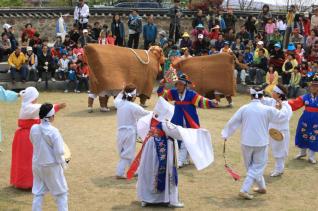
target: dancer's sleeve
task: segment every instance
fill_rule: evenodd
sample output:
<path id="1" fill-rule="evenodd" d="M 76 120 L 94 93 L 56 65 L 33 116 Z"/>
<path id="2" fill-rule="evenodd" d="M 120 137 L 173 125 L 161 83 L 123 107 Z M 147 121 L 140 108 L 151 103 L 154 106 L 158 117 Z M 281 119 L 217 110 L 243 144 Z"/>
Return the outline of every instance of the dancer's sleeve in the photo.
<path id="1" fill-rule="evenodd" d="M 162 97 L 168 101 L 173 101 L 173 97 L 170 89 L 166 89 L 164 85 L 160 85 L 158 88 L 157 93 L 160 98 L 160 96 Z"/>
<path id="2" fill-rule="evenodd" d="M 64 154 L 64 142 L 62 137 L 59 131 L 56 129 L 52 135 L 51 138 L 53 145 L 53 149 L 55 157 L 58 163 L 61 164 L 65 163 Z"/>
<path id="3" fill-rule="evenodd" d="M 293 111 L 295 111 L 299 109 L 304 106 L 304 102 L 302 96 L 299 97 L 295 99 L 289 100 L 288 102 L 290 106 L 291 106 Z"/>
<path id="4" fill-rule="evenodd" d="M 18 98 L 18 94 L 16 92 L 8 90 L 5 90 L 1 85 L 0 88 L 0 101 L 9 102 L 13 102 L 17 100 Z"/>
<path id="5" fill-rule="evenodd" d="M 202 96 L 197 93 L 196 92 L 192 100 L 192 104 L 196 106 L 197 107 L 201 108 L 206 109 L 214 108 L 218 106 L 218 104 L 217 104 L 211 100 L 208 99 Z"/>
<path id="6" fill-rule="evenodd" d="M 241 107 L 228 122 L 225 126 L 221 133 L 223 139 L 227 139 L 241 126 L 242 120 L 242 113 L 244 109 L 244 107 Z"/>

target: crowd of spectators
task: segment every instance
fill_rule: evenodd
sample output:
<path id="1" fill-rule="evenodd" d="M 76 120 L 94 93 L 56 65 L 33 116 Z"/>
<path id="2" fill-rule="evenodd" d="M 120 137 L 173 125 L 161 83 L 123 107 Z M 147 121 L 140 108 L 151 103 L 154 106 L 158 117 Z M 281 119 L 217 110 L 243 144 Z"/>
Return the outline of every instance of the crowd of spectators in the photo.
<path id="1" fill-rule="evenodd" d="M 122 21 L 120 15 L 114 15 L 112 22 L 103 24 L 96 22 L 91 26 L 89 22 L 89 7 L 81 0 L 79 5 L 74 11 L 74 26 L 64 35 L 58 33 L 54 41 L 41 36 L 39 31 L 34 28 L 31 23 L 26 24 L 25 28 L 21 34 L 20 45 L 14 35 L 12 25 L 4 24 L 0 42 L 0 57 L 2 61 L 8 59 L 13 84 L 16 79 L 16 74 L 20 74 L 22 82 L 28 81 L 34 72 L 35 80 L 40 81 L 49 79 L 53 81 L 60 80 L 65 80 L 65 93 L 69 90 L 73 83 L 74 91 L 79 93 L 81 89 L 88 90 L 89 69 L 85 60 L 83 47 L 89 43 L 97 43 L 101 45 L 111 45 L 126 46 L 132 48 L 140 48 L 139 42 L 141 34 L 144 42 L 141 46 L 146 49 L 155 44 L 161 46 L 167 59 L 163 67 L 164 72 L 170 69 L 172 61 L 178 57 L 182 59 L 197 56 L 211 55 L 219 53 L 227 53 L 233 55 L 235 59 L 235 75 L 238 83 L 264 85 L 269 93 L 272 87 L 276 84 L 281 76 L 284 85 L 288 86 L 290 91 L 290 97 L 295 97 L 300 87 L 306 87 L 308 82 L 318 69 L 318 9 L 314 9 L 313 14 L 307 13 L 298 13 L 296 6 L 291 6 L 286 16 L 273 16 L 268 5 L 264 5 L 263 9 L 257 17 L 249 16 L 244 23 L 240 22 L 231 9 L 226 11 L 219 9 L 208 15 L 199 10 L 192 21 L 193 30 L 181 32 L 182 12 L 179 2 L 176 2 L 170 11 L 171 20 L 169 32 L 159 31 L 152 15 L 148 16 L 144 24 L 137 10 L 133 10 L 126 23 Z M 125 23 L 128 26 L 128 43 L 126 41 Z"/>

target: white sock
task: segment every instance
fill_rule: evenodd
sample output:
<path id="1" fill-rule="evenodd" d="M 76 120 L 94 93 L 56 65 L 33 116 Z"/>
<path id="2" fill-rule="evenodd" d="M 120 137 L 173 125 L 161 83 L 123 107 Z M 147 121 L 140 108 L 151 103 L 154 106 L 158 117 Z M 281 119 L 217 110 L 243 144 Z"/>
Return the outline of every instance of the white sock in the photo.
<path id="1" fill-rule="evenodd" d="M 263 176 L 257 180 L 255 180 L 257 184 L 260 189 L 266 189 L 266 186 L 264 177 Z"/>
<path id="2" fill-rule="evenodd" d="M 120 159 L 120 160 L 117 166 L 117 176 L 125 176 L 125 171 L 128 166 L 129 168 L 130 162 L 131 164 L 130 160 L 124 159 Z"/>
<path id="3" fill-rule="evenodd" d="M 315 160 L 315 152 L 311 150 L 309 150 L 309 158 L 313 160 Z"/>
<path id="4" fill-rule="evenodd" d="M 280 173 L 284 171 L 284 158 L 275 158 L 275 162 L 276 160 L 275 165 L 275 169 L 277 172 L 281 172 Z"/>
<path id="5" fill-rule="evenodd" d="M 240 191 L 243 192 L 244 192 L 248 193 L 252 186 L 254 182 L 254 179 L 252 177 L 248 176 L 247 176 L 244 181 Z"/>
<path id="6" fill-rule="evenodd" d="M 307 151 L 307 149 L 305 148 L 301 148 L 300 151 L 301 156 L 302 155 L 306 155 Z"/>
<path id="7" fill-rule="evenodd" d="M 55 201 L 57 205 L 58 209 L 58 211 L 68 211 L 68 198 L 67 193 L 63 193 L 65 194 L 62 194 L 54 196 L 55 197 Z"/>

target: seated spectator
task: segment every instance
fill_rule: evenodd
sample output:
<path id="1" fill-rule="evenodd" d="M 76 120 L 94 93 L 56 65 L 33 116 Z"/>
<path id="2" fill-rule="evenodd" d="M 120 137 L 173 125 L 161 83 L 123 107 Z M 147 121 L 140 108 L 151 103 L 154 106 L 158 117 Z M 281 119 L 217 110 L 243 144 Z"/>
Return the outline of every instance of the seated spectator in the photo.
<path id="1" fill-rule="evenodd" d="M 198 24 L 200 25 L 197 25 L 195 29 L 193 29 L 191 33 L 192 37 L 193 42 L 194 41 L 197 41 L 198 39 L 198 35 L 201 34 L 205 37 L 203 38 L 207 38 L 209 35 L 208 31 L 206 30 L 202 24 Z"/>
<path id="2" fill-rule="evenodd" d="M 209 37 L 211 45 L 215 45 L 215 43 L 218 39 L 220 32 L 220 27 L 221 26 L 217 25 L 216 26 L 212 28 L 210 34 L 209 32 Z"/>
<path id="3" fill-rule="evenodd" d="M 54 77 L 55 74 L 54 63 L 53 59 L 49 51 L 48 46 L 44 45 L 42 48 L 42 50 L 38 56 L 38 66 L 39 78 L 38 82 L 41 82 L 42 80 L 42 78 L 43 72 L 47 72 L 47 74 L 51 74 L 51 79 L 52 81 L 56 81 Z M 48 75 L 45 76 L 48 77 Z"/>
<path id="4" fill-rule="evenodd" d="M 295 43 L 299 43 L 304 44 L 304 37 L 299 33 L 299 29 L 297 28 L 296 27 L 293 31 L 293 32 L 290 38 L 290 42 Z"/>
<path id="5" fill-rule="evenodd" d="M 14 32 L 13 28 L 14 27 L 8 24 L 4 24 L 4 31 L 7 35 L 10 41 L 11 45 L 11 51 L 14 51 L 18 45 L 18 41 L 17 41 L 13 32 Z"/>
<path id="6" fill-rule="evenodd" d="M 213 44 L 212 46 L 211 44 L 210 49 L 208 53 L 208 55 L 212 55 L 220 53 L 219 52 L 219 50 L 218 52 Z"/>
<path id="7" fill-rule="evenodd" d="M 165 75 L 167 71 L 171 68 L 172 68 L 172 64 L 174 61 L 176 59 L 181 56 L 181 55 L 177 47 L 178 46 L 172 46 L 171 50 L 169 52 L 167 58 L 169 58 L 165 60 L 164 67 L 164 73 L 163 71 L 164 75 Z"/>
<path id="8" fill-rule="evenodd" d="M 63 43 L 63 46 L 66 48 L 74 48 L 75 47 L 75 43 L 71 40 L 69 35 L 67 35 L 69 34 L 65 35 L 65 39 Z"/>
<path id="9" fill-rule="evenodd" d="M 278 43 L 282 45 L 283 41 L 283 36 L 276 27 L 274 30 L 274 32 L 270 39 L 270 44 L 274 43 L 272 44 L 274 44 Z"/>
<path id="10" fill-rule="evenodd" d="M 78 43 L 78 41 L 80 37 L 79 29 L 78 28 L 78 24 L 74 23 L 73 26 L 74 27 L 70 30 L 69 34 L 70 38 L 73 42 L 74 43 Z"/>
<path id="11" fill-rule="evenodd" d="M 98 44 L 103 45 L 107 45 L 108 44 L 107 41 L 107 35 L 105 31 L 103 29 L 100 33 L 100 34 L 98 38 Z"/>
<path id="12" fill-rule="evenodd" d="M 26 33 L 22 35 L 21 40 L 21 47 L 23 48 L 27 48 L 25 47 L 29 46 L 30 40 L 27 33 Z"/>
<path id="13" fill-rule="evenodd" d="M 265 55 L 265 49 L 261 48 L 259 48 L 258 53 L 258 57 L 254 57 L 253 63 L 251 64 L 249 69 L 248 71 L 250 79 L 251 82 L 257 85 L 259 85 L 263 84 L 264 80 L 264 75 L 267 71 L 268 67 L 268 61 L 266 56 Z"/>
<path id="14" fill-rule="evenodd" d="M 42 40 L 40 38 L 40 34 L 37 32 L 36 31 L 33 37 L 29 42 L 29 47 L 30 45 L 33 49 L 33 51 L 36 55 L 37 54 L 37 50 L 40 45 L 42 44 Z"/>
<path id="15" fill-rule="evenodd" d="M 215 47 L 217 51 L 219 51 L 224 47 L 224 43 L 225 41 L 222 34 L 219 34 L 218 40 L 215 42 Z"/>
<path id="16" fill-rule="evenodd" d="M 204 25 L 203 15 L 203 11 L 200 9 L 199 9 L 195 17 L 192 22 L 192 26 L 194 30 L 196 27 L 197 26 L 200 24 Z"/>
<path id="17" fill-rule="evenodd" d="M 243 24 L 240 28 L 240 30 L 236 35 L 236 39 L 240 39 L 244 44 L 248 44 L 247 43 L 251 38 L 250 33 L 247 31 L 245 26 Z"/>
<path id="18" fill-rule="evenodd" d="M 186 32 L 184 32 L 182 36 L 182 38 L 180 42 L 180 48 L 188 48 L 188 50 L 190 50 L 192 46 L 192 42 L 188 33 Z"/>
<path id="19" fill-rule="evenodd" d="M 294 68 L 298 66 L 298 63 L 296 59 L 294 54 L 289 54 L 282 67 L 282 81 L 284 85 L 288 85 L 290 81 L 291 73 L 293 72 Z"/>
<path id="20" fill-rule="evenodd" d="M 88 91 L 89 89 L 88 80 L 89 82 L 89 69 L 88 64 L 86 64 L 83 60 L 83 54 L 79 54 L 78 56 L 77 67 L 76 76 L 78 81 L 76 89 L 77 94 L 78 93 L 80 93 L 81 87 L 82 86 L 84 85 L 85 87 L 85 91 Z"/>
<path id="21" fill-rule="evenodd" d="M 300 54 L 299 56 L 296 52 L 296 48 L 294 44 L 293 43 L 289 43 L 287 47 L 287 50 L 285 54 L 285 59 L 289 54 L 293 54 L 295 57 L 295 58 L 300 65 L 301 61 Z"/>
<path id="22" fill-rule="evenodd" d="M 0 42 L 0 62 L 4 60 L 2 59 L 7 59 L 8 55 L 10 55 L 12 51 L 11 50 L 11 43 L 6 33 L 2 33 L 2 34 Z"/>
<path id="23" fill-rule="evenodd" d="M 13 53 L 11 53 L 8 59 L 8 63 L 10 66 L 10 70 L 12 81 L 12 83 L 15 83 L 16 75 L 16 74 L 20 74 L 22 82 L 24 83 L 26 81 L 27 73 L 27 66 L 25 65 L 26 61 L 25 55 L 21 52 L 21 48 L 19 47 L 17 47 Z"/>
<path id="24" fill-rule="evenodd" d="M 301 78 L 302 78 L 300 71 L 299 73 L 299 68 L 297 65 L 297 68 L 296 66 L 291 74 L 291 78 L 288 87 L 288 97 L 291 98 L 296 98 L 298 93 L 298 91 L 300 87 Z"/>
<path id="25" fill-rule="evenodd" d="M 298 54 L 300 59 L 298 61 L 299 65 L 304 59 L 305 53 L 305 51 L 302 46 L 302 44 L 298 43 L 297 45 L 296 43 L 296 47 L 295 54 L 296 52 L 297 56 Z"/>
<path id="26" fill-rule="evenodd" d="M 318 40 L 317 40 L 312 47 L 310 51 L 310 53 L 308 57 L 308 61 L 317 61 L 318 59 Z"/>
<path id="27" fill-rule="evenodd" d="M 284 53 L 281 48 L 281 44 L 280 43 L 276 43 L 274 46 L 274 50 L 271 52 L 269 64 L 272 65 L 273 65 L 274 69 L 281 70 L 282 65 L 283 65 L 285 60 Z"/>
<path id="28" fill-rule="evenodd" d="M 246 43 L 245 48 L 249 48 L 250 52 L 254 52 L 255 51 L 255 47 L 253 41 L 251 40 L 249 40 L 247 44 Z"/>
<path id="29" fill-rule="evenodd" d="M 113 20 L 111 24 L 111 30 L 113 35 L 116 36 L 116 42 L 115 44 L 119 46 L 123 46 L 124 45 L 125 35 L 125 30 L 123 22 L 121 21 L 121 17 L 117 14 L 116 13 L 113 17 Z M 161 44 L 160 46 L 162 47 Z"/>
<path id="30" fill-rule="evenodd" d="M 204 35 L 199 33 L 198 38 L 195 42 L 194 40 L 192 48 L 193 50 L 195 55 L 197 56 L 201 56 L 204 50 L 208 50 L 209 48 L 209 44 L 210 44 L 208 40 L 204 38 Z"/>
<path id="31" fill-rule="evenodd" d="M 223 15 L 223 16 L 227 30 L 230 31 L 228 30 L 233 29 L 235 32 L 235 24 L 237 20 L 237 17 L 233 14 L 233 10 L 229 8 L 227 9 L 227 13 Z"/>
<path id="32" fill-rule="evenodd" d="M 67 56 L 70 62 L 71 61 L 76 62 L 77 60 L 77 55 L 73 53 L 73 50 L 72 49 L 68 49 L 68 53 Z"/>
<path id="33" fill-rule="evenodd" d="M 310 33 L 311 34 L 307 37 L 306 42 L 306 51 L 310 51 L 313 46 L 314 45 L 317 40 L 318 42 L 318 38 L 316 33 L 315 30 L 311 30 Z"/>
<path id="34" fill-rule="evenodd" d="M 33 39 L 34 35 L 35 35 L 36 29 L 34 28 L 33 27 L 31 23 L 27 23 L 25 26 L 25 28 L 22 33 L 22 37 L 21 35 L 22 41 L 24 36 L 25 38 L 25 34 L 29 39 Z"/>
<path id="35" fill-rule="evenodd" d="M 308 86 L 309 80 L 309 78 L 307 76 L 308 72 L 310 72 L 309 66 L 307 61 L 303 61 L 300 67 L 301 78 L 300 82 L 299 86 L 300 84 L 300 87 L 304 88 Z"/>
<path id="36" fill-rule="evenodd" d="M 244 44 L 241 42 L 240 38 L 237 38 L 235 42 L 233 42 L 231 46 L 231 50 L 236 54 L 240 54 L 244 52 L 245 48 Z"/>
<path id="37" fill-rule="evenodd" d="M 86 29 L 83 30 L 83 35 L 79 37 L 78 42 L 80 42 L 83 47 L 87 45 L 89 43 L 95 43 L 96 41 L 90 36 L 89 35 L 88 30 Z"/>
<path id="38" fill-rule="evenodd" d="M 278 83 L 279 77 L 278 73 L 274 68 L 274 66 L 270 65 L 272 66 L 269 66 L 268 72 L 266 74 L 266 85 L 267 85 L 265 89 L 266 90 L 264 90 L 267 95 L 271 96 L 271 94 L 274 88 Z"/>
<path id="39" fill-rule="evenodd" d="M 76 46 L 73 50 L 73 54 L 76 55 L 80 54 L 84 54 L 84 50 L 81 43 L 79 41 Z"/>
<path id="40" fill-rule="evenodd" d="M 239 81 L 238 82 L 244 85 L 246 84 L 246 78 L 247 74 L 248 66 L 244 61 L 244 59 L 243 54 L 239 54 L 237 58 L 235 58 L 235 77 L 239 79 Z"/>
<path id="41" fill-rule="evenodd" d="M 184 47 L 186 48 L 182 48 L 183 56 L 182 54 L 181 59 L 185 59 L 190 58 L 192 57 L 188 48 Z"/>
<path id="42" fill-rule="evenodd" d="M 37 68 L 38 64 L 38 59 L 37 55 L 34 54 L 33 51 L 32 47 L 28 46 L 27 48 L 27 52 L 25 56 L 26 56 L 26 61 L 28 69 L 29 72 L 34 71 L 32 72 L 36 73 L 38 72 Z"/>
<path id="43" fill-rule="evenodd" d="M 264 50 L 264 56 L 267 58 L 269 58 L 269 53 L 267 49 L 265 48 L 264 47 L 264 42 L 262 41 L 258 41 L 257 44 L 256 49 L 254 53 L 254 61 L 255 59 L 257 60 L 259 56 L 259 50 L 262 49 Z"/>
<path id="44" fill-rule="evenodd" d="M 77 66 L 75 62 L 74 61 L 70 61 L 67 74 L 67 78 L 65 83 L 66 83 L 65 87 L 65 91 L 63 92 L 68 93 L 69 89 L 70 89 L 70 85 L 72 85 L 73 83 L 74 89 L 75 94 L 77 91 L 76 89 L 78 85 L 77 76 L 76 78 L 77 72 L 76 73 L 77 69 Z"/>
<path id="45" fill-rule="evenodd" d="M 165 31 L 160 31 L 159 34 L 159 43 L 161 48 L 163 48 L 164 45 L 168 43 L 167 35 Z"/>
<path id="46" fill-rule="evenodd" d="M 67 53 L 65 50 L 62 54 L 62 58 L 59 59 L 58 65 L 58 69 L 56 70 L 57 76 L 59 80 L 65 80 L 66 78 L 66 77 L 68 70 L 70 60 L 67 57 Z"/>
<path id="47" fill-rule="evenodd" d="M 284 16 L 279 16 L 277 24 L 277 28 L 280 34 L 283 36 L 285 35 L 285 32 L 287 28 L 286 20 L 282 17 Z"/>
<path id="48" fill-rule="evenodd" d="M 168 57 L 168 55 L 171 49 L 175 44 L 174 45 L 174 40 L 173 39 L 169 39 L 167 43 L 163 46 L 163 50 L 165 57 Z"/>
<path id="49" fill-rule="evenodd" d="M 252 63 L 253 63 L 253 54 L 250 49 L 249 47 L 246 47 L 243 55 L 243 59 L 244 63 L 248 65 Z"/>
<path id="50" fill-rule="evenodd" d="M 54 43 L 54 46 L 52 47 L 57 48 L 62 48 L 63 46 L 62 38 L 60 34 L 57 34 L 56 39 Z"/>
<path id="51" fill-rule="evenodd" d="M 94 27 L 92 29 L 92 37 L 95 41 L 96 40 L 99 38 L 101 30 L 101 26 L 99 22 L 98 21 L 94 23 Z"/>
<path id="52" fill-rule="evenodd" d="M 235 41 L 236 37 L 235 32 L 234 34 L 234 29 L 230 28 L 226 34 L 225 32 L 224 39 L 228 41 L 229 41 L 230 45 Z"/>
<path id="53" fill-rule="evenodd" d="M 246 30 L 250 35 L 250 40 L 253 40 L 254 38 L 254 36 L 257 32 L 256 25 L 256 18 L 251 15 L 249 15 L 247 20 L 244 25 L 246 29 Z"/>
<path id="54" fill-rule="evenodd" d="M 224 46 L 220 51 L 220 53 L 225 53 L 232 54 L 232 49 L 231 51 L 230 45 L 228 41 L 226 41 L 224 42 Z"/>
<path id="55" fill-rule="evenodd" d="M 107 43 L 110 45 L 115 45 L 116 38 L 115 38 L 110 30 L 108 30 L 107 37 Z"/>

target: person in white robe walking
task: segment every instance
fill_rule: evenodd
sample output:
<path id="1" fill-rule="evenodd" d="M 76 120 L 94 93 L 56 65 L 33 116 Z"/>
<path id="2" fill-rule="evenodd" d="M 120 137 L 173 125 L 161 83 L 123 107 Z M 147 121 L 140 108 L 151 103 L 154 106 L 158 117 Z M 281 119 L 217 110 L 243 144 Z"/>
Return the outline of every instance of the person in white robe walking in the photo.
<path id="1" fill-rule="evenodd" d="M 117 148 L 120 156 L 120 160 L 117 166 L 117 171 L 116 175 L 117 179 L 125 179 L 125 171 L 127 167 L 129 167 L 134 158 L 135 154 L 136 143 L 137 135 L 137 121 L 142 117 L 150 113 L 150 112 L 144 109 L 139 105 L 134 102 L 136 98 L 137 94 L 136 87 L 134 84 L 128 84 L 121 93 L 116 96 L 114 104 L 117 109 L 117 122 L 118 126 L 117 143 Z"/>
<path id="2" fill-rule="evenodd" d="M 276 107 L 278 101 L 282 101 L 282 106 L 286 108 L 283 119 L 277 119 L 270 123 L 269 128 L 273 128 L 280 131 L 283 135 L 283 141 L 277 141 L 270 137 L 269 138 L 272 154 L 275 159 L 275 167 L 270 176 L 275 177 L 282 175 L 284 173 L 285 163 L 285 159 L 287 158 L 289 149 L 290 135 L 289 123 L 293 113 L 292 109 L 287 100 L 287 89 L 282 85 L 279 84 L 274 87 L 272 94 L 272 98 L 265 97 L 262 101 L 262 103 L 269 106 Z"/>
<path id="3" fill-rule="evenodd" d="M 252 101 L 248 104 L 241 107 L 228 122 L 222 131 L 222 138 L 226 141 L 241 125 L 241 145 L 245 166 L 247 170 L 247 175 L 239 193 L 239 197 L 250 200 L 253 199 L 253 195 L 248 194 L 255 181 L 258 187 L 254 191 L 258 193 L 265 194 L 266 192 L 266 186 L 263 174 L 267 163 L 268 155 L 269 134 L 268 134 L 270 122 L 283 118 L 283 113 L 284 107 L 282 108 L 279 101 L 278 107 L 283 110 L 281 110 L 262 104 L 261 100 L 263 97 L 263 91 L 259 88 L 251 89 L 250 90 Z"/>
<path id="4" fill-rule="evenodd" d="M 64 142 L 59 130 L 52 125 L 54 119 L 55 111 L 53 105 L 45 103 L 40 108 L 39 115 L 41 120 L 41 124 L 32 126 L 30 134 L 30 138 L 33 145 L 32 172 L 33 170 L 33 183 L 32 192 L 34 195 L 32 207 L 32 211 L 42 211 L 42 207 L 44 195 L 49 191 L 53 196 L 57 205 L 58 211 L 68 211 L 68 188 L 66 180 L 64 176 L 64 170 L 68 167 L 64 157 Z"/>

